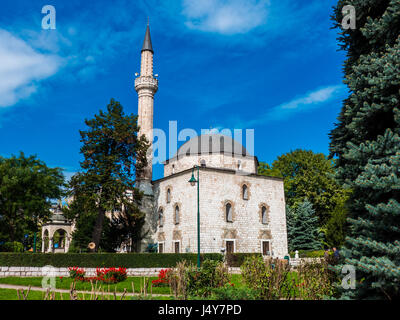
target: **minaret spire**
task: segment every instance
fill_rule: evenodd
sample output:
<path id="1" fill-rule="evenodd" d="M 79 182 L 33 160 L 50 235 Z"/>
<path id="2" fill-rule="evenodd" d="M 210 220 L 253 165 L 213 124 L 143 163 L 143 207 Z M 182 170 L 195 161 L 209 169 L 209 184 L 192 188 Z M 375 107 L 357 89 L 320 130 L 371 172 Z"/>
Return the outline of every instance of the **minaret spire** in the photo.
<path id="1" fill-rule="evenodd" d="M 141 54 L 141 69 L 140 76 L 135 79 L 135 89 L 138 94 L 138 124 L 140 128 L 139 132 L 139 136 L 144 135 L 150 143 L 150 147 L 147 154 L 147 159 L 148 165 L 141 174 L 137 177 L 139 189 L 143 191 L 146 194 L 152 194 L 152 187 L 151 183 L 152 179 L 152 159 L 153 161 L 152 153 L 153 131 L 153 118 L 154 96 L 158 89 L 158 81 L 153 74 L 153 56 L 154 52 L 152 46 L 149 24 L 147 26 Z"/>
<path id="2" fill-rule="evenodd" d="M 149 24 L 148 23 L 146 30 L 145 36 L 143 44 L 142 51 L 148 50 L 154 53 L 153 49 L 152 48 L 152 44 L 151 40 Z"/>

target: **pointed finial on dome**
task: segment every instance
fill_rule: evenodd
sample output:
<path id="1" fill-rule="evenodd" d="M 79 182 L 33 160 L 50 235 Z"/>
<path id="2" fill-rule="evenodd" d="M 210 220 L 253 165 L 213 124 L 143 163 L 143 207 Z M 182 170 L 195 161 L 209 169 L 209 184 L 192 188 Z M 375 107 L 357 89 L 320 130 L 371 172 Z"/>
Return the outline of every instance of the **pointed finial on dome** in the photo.
<path id="1" fill-rule="evenodd" d="M 142 52 L 146 50 L 151 51 L 153 54 L 154 52 L 152 48 L 152 45 L 150 33 L 149 23 L 149 19 L 148 17 L 148 22 L 147 26 L 144 40 L 142 50 L 141 50 Z"/>

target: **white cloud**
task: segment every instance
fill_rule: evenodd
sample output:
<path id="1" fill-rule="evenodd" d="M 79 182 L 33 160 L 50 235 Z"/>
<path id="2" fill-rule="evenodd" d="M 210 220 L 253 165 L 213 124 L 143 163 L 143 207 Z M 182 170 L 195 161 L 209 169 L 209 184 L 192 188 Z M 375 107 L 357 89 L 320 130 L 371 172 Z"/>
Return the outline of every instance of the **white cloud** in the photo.
<path id="1" fill-rule="evenodd" d="M 53 55 L 38 53 L 23 40 L 0 28 L 0 107 L 10 106 L 16 103 L 21 99 L 28 97 L 37 90 L 40 81 L 51 76 L 57 72 L 61 64 L 60 57 Z"/>
<path id="2" fill-rule="evenodd" d="M 342 84 L 335 86 L 330 86 L 318 89 L 314 91 L 310 92 L 303 96 L 299 98 L 283 104 L 276 107 L 271 112 L 278 112 L 290 109 L 291 110 L 304 111 L 304 110 L 316 107 L 319 104 L 327 101 L 332 98 L 334 93 L 343 88 Z"/>
<path id="3" fill-rule="evenodd" d="M 251 127 L 269 122 L 281 120 L 288 118 L 298 113 L 307 112 L 314 109 L 321 108 L 326 103 L 334 99 L 335 97 L 341 99 L 346 87 L 343 85 L 335 85 L 333 86 L 328 86 L 316 89 L 305 94 L 300 97 L 271 108 L 268 112 L 262 115 L 256 119 L 240 123 L 240 127 Z"/>
<path id="4" fill-rule="evenodd" d="M 269 0 L 203 0 L 199 1 L 183 0 L 183 14 L 186 18 L 186 24 L 189 28 L 198 30 L 223 34 L 241 34 L 246 33 L 253 29 L 266 23 L 269 4 Z"/>

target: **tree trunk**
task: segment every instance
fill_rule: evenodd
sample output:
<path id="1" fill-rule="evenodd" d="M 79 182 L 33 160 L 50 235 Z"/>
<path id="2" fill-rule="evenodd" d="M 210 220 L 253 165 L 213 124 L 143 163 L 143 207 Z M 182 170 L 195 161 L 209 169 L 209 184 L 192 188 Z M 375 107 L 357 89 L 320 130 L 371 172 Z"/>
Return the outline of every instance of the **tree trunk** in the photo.
<path id="1" fill-rule="evenodd" d="M 98 208 L 98 216 L 97 216 L 95 225 L 93 230 L 92 237 L 92 242 L 94 242 L 95 246 L 95 248 L 89 250 L 92 252 L 97 252 L 98 250 L 99 245 L 101 237 L 105 215 L 105 211 L 102 207 Z"/>

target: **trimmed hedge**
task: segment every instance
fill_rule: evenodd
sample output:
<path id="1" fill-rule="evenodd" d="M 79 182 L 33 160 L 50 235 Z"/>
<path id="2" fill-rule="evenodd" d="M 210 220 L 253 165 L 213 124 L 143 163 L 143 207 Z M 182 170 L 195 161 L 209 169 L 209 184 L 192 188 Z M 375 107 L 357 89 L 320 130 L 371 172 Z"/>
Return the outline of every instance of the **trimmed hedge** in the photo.
<path id="1" fill-rule="evenodd" d="M 247 258 L 251 257 L 252 256 L 262 256 L 261 253 L 235 253 L 231 254 L 227 254 L 226 257 L 226 261 L 229 267 L 241 267 L 241 266 Z"/>
<path id="2" fill-rule="evenodd" d="M 49 265 L 56 267 L 65 267 L 76 266 L 89 268 L 102 267 L 148 268 L 155 267 L 163 267 L 167 268 L 176 266 L 177 262 L 185 260 L 197 264 L 197 254 L 191 253 L 178 254 L 172 253 L 165 253 L 161 254 L 155 253 L 127 253 L 123 254 L 109 253 L 20 253 L 0 253 L 0 266 L 13 266 L 17 267 L 21 266 L 38 267 Z M 202 260 L 206 259 L 222 261 L 223 257 L 218 253 L 208 253 L 200 255 Z"/>
<path id="3" fill-rule="evenodd" d="M 325 251 L 323 250 L 298 250 L 299 256 L 299 258 L 323 258 L 324 256 Z M 294 258 L 295 254 L 295 252 L 290 252 L 290 257 L 293 258 Z"/>

